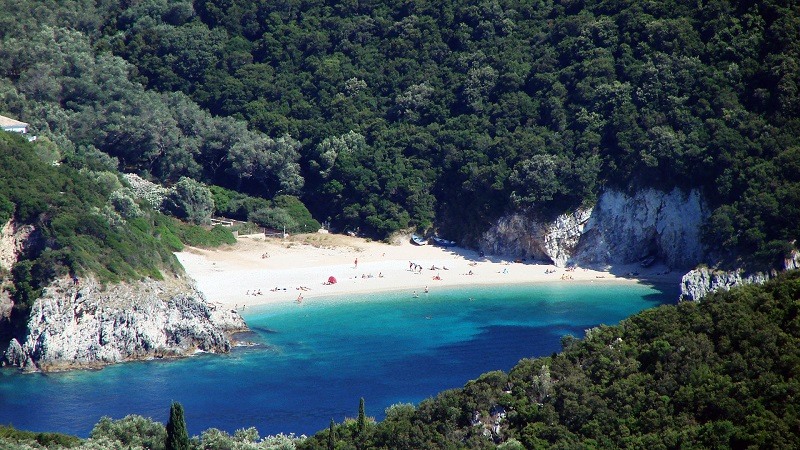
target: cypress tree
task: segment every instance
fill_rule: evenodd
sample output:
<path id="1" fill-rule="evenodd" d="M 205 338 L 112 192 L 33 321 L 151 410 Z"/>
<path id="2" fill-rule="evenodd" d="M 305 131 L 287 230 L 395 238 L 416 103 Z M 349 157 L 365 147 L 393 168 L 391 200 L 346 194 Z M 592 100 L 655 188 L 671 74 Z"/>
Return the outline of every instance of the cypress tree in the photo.
<path id="1" fill-rule="evenodd" d="M 334 420 L 331 418 L 329 429 L 328 442 L 327 446 L 328 450 L 334 450 L 335 448 L 335 437 L 334 424 Z"/>
<path id="2" fill-rule="evenodd" d="M 365 414 L 364 397 L 360 398 L 359 411 L 357 422 L 357 428 L 356 445 L 358 449 L 363 449 L 366 439 L 366 419 Z"/>
<path id="3" fill-rule="evenodd" d="M 190 450 L 190 444 L 184 416 L 184 410 L 181 404 L 177 402 L 173 402 L 171 406 L 169 419 L 166 426 L 166 430 L 167 434 L 165 444 L 165 450 Z"/>

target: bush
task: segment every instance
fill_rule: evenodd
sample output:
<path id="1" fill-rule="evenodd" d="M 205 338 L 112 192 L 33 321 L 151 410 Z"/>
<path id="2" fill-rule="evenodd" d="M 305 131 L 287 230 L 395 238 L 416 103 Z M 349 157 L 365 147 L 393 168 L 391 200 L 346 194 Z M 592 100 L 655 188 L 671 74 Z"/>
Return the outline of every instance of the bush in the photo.
<path id="1" fill-rule="evenodd" d="M 298 198 L 293 196 L 284 195 L 273 198 L 273 205 L 286 211 L 296 224 L 291 230 L 293 233 L 302 232 L 315 232 L 321 228 L 321 224 L 313 218 L 310 212 L 307 208 Z"/>
<path id="2" fill-rule="evenodd" d="M 251 196 L 217 186 L 209 186 L 214 201 L 216 214 L 222 216 L 233 219 L 244 221 L 248 220 L 248 216 L 257 210 L 270 207 L 271 203 L 265 199 Z"/>
<path id="3" fill-rule="evenodd" d="M 95 426 L 90 435 L 93 440 L 99 440 L 106 439 L 112 442 L 119 442 L 126 447 L 140 447 L 153 450 L 160 450 L 164 449 L 166 434 L 164 426 L 160 423 L 156 422 L 151 419 L 136 415 L 129 415 L 124 418 L 115 421 L 108 417 L 103 417 Z"/>
<path id="4" fill-rule="evenodd" d="M 203 184 L 186 177 L 182 177 L 173 187 L 169 192 L 165 200 L 165 208 L 176 217 L 183 219 L 196 224 L 208 224 L 214 210 L 214 203 L 211 191 Z"/>
<path id="5" fill-rule="evenodd" d="M 34 442 L 45 447 L 58 446 L 69 448 L 77 446 L 82 442 L 79 437 L 58 433 L 41 433 L 19 430 L 16 429 L 12 426 L 6 426 L 0 425 L 0 448 L 10 448 L 6 446 L 6 442 L 21 442 L 30 443 Z"/>
<path id="6" fill-rule="evenodd" d="M 177 229 L 178 235 L 183 243 L 195 247 L 216 247 L 227 244 L 230 245 L 234 244 L 236 240 L 229 228 L 219 225 L 215 226 L 209 230 L 201 226 L 181 224 Z"/>
<path id="7" fill-rule="evenodd" d="M 286 231 L 291 231 L 297 228 L 297 223 L 290 215 L 287 211 L 281 208 L 263 208 L 252 213 L 248 216 L 248 220 L 257 224 L 263 227 L 281 230 L 285 227 Z"/>

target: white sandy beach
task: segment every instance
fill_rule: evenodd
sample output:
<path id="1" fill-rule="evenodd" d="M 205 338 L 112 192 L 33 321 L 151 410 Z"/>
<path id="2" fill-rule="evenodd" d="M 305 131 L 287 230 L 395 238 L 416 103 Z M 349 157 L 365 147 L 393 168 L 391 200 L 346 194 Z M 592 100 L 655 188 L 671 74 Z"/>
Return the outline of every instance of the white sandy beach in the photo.
<path id="1" fill-rule="evenodd" d="M 477 252 L 456 247 L 417 246 L 407 242 L 394 245 L 335 234 L 306 234 L 286 238 L 266 238 L 262 235 L 239 236 L 237 244 L 213 250 L 189 248 L 175 255 L 209 301 L 239 308 L 277 302 L 297 302 L 300 295 L 304 303 L 316 297 L 388 291 L 407 291 L 409 295 L 424 293 L 426 286 L 430 291 L 455 286 L 495 284 L 500 285 L 546 282 L 559 283 L 582 282 L 638 282 L 634 278 L 618 277 L 606 272 L 580 268 L 569 270 L 549 265 L 511 262 L 489 256 L 481 259 Z M 663 268 L 633 269 L 648 278 L 675 279 L 676 274 L 662 274 Z M 337 280 L 336 284 L 325 284 L 331 276 Z M 413 271 L 414 265 L 423 269 Z"/>

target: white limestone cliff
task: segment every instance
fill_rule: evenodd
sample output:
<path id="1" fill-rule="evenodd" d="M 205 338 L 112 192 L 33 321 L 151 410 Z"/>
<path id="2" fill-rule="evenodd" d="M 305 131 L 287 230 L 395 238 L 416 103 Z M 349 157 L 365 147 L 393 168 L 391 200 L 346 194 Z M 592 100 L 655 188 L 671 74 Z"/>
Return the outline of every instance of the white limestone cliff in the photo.
<path id="1" fill-rule="evenodd" d="M 554 221 L 544 221 L 538 220 L 525 213 L 515 213 L 502 218 L 498 222 L 491 230 L 484 234 L 480 245 L 482 250 L 489 254 L 505 256 L 515 260 L 516 258 L 552 261 L 556 266 L 562 267 L 567 264 L 576 248 L 584 228 L 592 213 L 592 209 L 580 209 L 572 213 L 559 215 Z"/>
<path id="2" fill-rule="evenodd" d="M 636 263 L 646 259 L 654 259 L 674 268 L 685 268 L 692 267 L 702 261 L 705 255 L 701 241 L 701 226 L 710 213 L 698 190 L 693 190 L 685 193 L 676 188 L 669 192 L 645 189 L 630 195 L 618 191 L 608 190 L 601 195 L 585 228 L 573 258 L 583 265 L 607 265 Z"/>
<path id="3" fill-rule="evenodd" d="M 702 222 L 708 217 L 709 211 L 698 190 L 693 190 L 686 193 L 678 189 L 667 192 L 645 189 L 630 195 L 616 190 L 606 190 L 593 208 L 582 209 L 558 216 L 552 221 L 538 220 L 530 211 L 512 214 L 502 218 L 481 238 L 480 246 L 486 253 L 513 258 L 528 258 L 551 262 L 560 268 L 571 263 L 598 266 L 637 263 L 646 258 L 657 260 L 671 267 L 691 267 L 703 260 L 704 253 L 700 238 Z"/>
<path id="4" fill-rule="evenodd" d="M 715 270 L 704 267 L 699 267 L 690 271 L 681 278 L 681 287 L 680 301 L 699 301 L 712 292 L 721 291 L 727 291 L 736 286 L 747 284 L 760 284 L 766 282 L 771 275 L 760 272 L 750 274 L 746 274 L 741 270 L 723 271 L 725 270 Z"/>
<path id="5" fill-rule="evenodd" d="M 711 292 L 720 291 L 726 291 L 737 286 L 751 284 L 761 284 L 776 276 L 778 271 L 745 273 L 742 269 L 730 270 L 723 270 L 713 269 L 703 266 L 699 266 L 682 276 L 680 301 L 700 301 Z M 795 249 L 784 261 L 782 270 L 786 271 L 800 269 L 800 254 Z"/>
<path id="6" fill-rule="evenodd" d="M 148 280 L 104 286 L 91 278 L 80 279 L 77 283 L 71 278 L 56 279 L 33 304 L 27 325 L 27 335 L 22 340 L 12 339 L 5 354 L 5 363 L 27 370 L 49 371 L 96 367 L 124 361 L 189 355 L 199 350 L 210 352 L 228 352 L 231 347 L 230 334 L 248 329 L 237 311 L 208 303 L 200 292 L 189 282 L 181 278 L 170 277 L 163 280 Z"/>

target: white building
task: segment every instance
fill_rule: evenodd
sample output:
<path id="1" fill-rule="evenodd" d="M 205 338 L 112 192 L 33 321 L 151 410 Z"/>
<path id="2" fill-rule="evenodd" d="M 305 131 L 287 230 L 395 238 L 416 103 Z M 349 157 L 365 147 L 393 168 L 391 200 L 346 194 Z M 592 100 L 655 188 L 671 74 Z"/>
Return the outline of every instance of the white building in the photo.
<path id="1" fill-rule="evenodd" d="M 0 115 L 0 128 L 5 131 L 12 132 L 16 132 L 26 134 L 29 124 L 24 122 L 19 121 L 5 116 Z"/>

